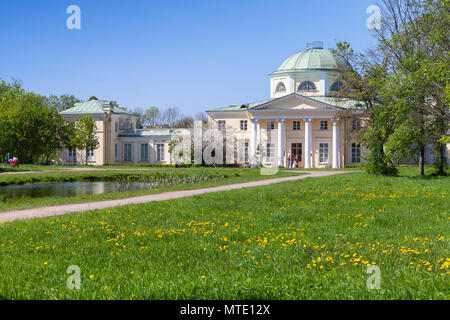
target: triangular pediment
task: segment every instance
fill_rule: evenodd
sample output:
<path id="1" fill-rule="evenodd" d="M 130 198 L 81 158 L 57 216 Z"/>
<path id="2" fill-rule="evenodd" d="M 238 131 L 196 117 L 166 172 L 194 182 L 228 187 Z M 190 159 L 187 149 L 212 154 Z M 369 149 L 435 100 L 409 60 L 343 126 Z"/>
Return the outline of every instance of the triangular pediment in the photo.
<path id="1" fill-rule="evenodd" d="M 270 101 L 260 105 L 252 110 L 310 110 L 323 110 L 336 109 L 336 108 L 328 104 L 294 93 Z"/>

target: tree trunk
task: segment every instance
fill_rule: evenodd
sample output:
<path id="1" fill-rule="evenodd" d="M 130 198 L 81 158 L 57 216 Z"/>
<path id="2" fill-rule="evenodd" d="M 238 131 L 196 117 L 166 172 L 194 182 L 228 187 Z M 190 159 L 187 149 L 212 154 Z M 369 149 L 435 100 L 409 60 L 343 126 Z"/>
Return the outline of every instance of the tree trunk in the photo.
<path id="1" fill-rule="evenodd" d="M 419 151 L 419 163 L 418 161 L 419 176 L 424 176 L 424 166 L 425 150 L 425 146 L 421 145 Z"/>
<path id="2" fill-rule="evenodd" d="M 445 145 L 443 144 L 439 144 L 438 148 L 439 158 L 438 171 L 438 175 L 443 176 L 445 175 L 445 169 L 444 171 L 445 165 L 445 160 L 446 162 L 445 155 Z"/>

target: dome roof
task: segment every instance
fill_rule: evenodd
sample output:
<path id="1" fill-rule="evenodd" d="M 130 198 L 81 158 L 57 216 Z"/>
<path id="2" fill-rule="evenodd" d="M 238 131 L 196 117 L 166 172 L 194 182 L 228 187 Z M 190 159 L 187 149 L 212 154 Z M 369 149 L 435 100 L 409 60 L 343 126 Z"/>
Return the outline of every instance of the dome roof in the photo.
<path id="1" fill-rule="evenodd" d="M 347 60 L 341 56 L 335 54 L 329 50 L 321 48 L 309 48 L 293 55 L 287 59 L 282 64 L 275 73 L 294 72 L 298 71 L 302 72 L 311 70 L 314 71 L 320 70 L 327 71 L 335 70 L 339 68 L 344 68 L 350 65 Z"/>

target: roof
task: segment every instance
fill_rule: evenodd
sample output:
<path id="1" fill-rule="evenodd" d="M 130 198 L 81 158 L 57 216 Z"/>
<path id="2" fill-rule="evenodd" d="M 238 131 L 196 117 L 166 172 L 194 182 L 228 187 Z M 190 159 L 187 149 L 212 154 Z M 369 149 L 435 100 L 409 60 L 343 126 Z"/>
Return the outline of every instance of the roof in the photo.
<path id="1" fill-rule="evenodd" d="M 132 130 L 120 131 L 119 133 L 119 137 L 140 137 L 145 138 L 149 137 L 158 138 L 169 138 L 171 137 L 175 134 L 183 134 L 189 131 L 186 129 L 155 129 L 151 128 L 153 129 L 142 129 Z"/>
<path id="2" fill-rule="evenodd" d="M 74 107 L 60 112 L 61 115 L 67 115 L 90 114 L 106 114 L 104 113 L 113 114 L 124 114 L 132 116 L 133 114 L 124 108 L 110 105 L 110 102 L 102 100 L 93 100 L 81 103 L 76 103 Z"/>
<path id="3" fill-rule="evenodd" d="M 301 96 L 307 99 L 311 99 L 321 103 L 324 103 L 331 106 L 346 109 L 351 109 L 361 103 L 355 100 L 345 99 L 340 99 L 335 97 L 321 96 L 307 96 L 309 97 Z M 257 108 L 267 103 L 286 97 L 285 96 L 278 98 L 274 98 L 262 101 L 245 104 L 231 105 L 228 107 L 209 110 L 206 112 L 239 111 L 246 111 Z M 296 93 L 295 93 L 289 95 L 297 95 L 302 96 Z"/>
<path id="4" fill-rule="evenodd" d="M 246 111 L 253 108 L 257 107 L 260 105 L 270 102 L 276 98 L 274 98 L 266 100 L 249 103 L 241 104 L 234 104 L 227 107 L 220 108 L 208 110 L 207 112 L 211 112 L 230 111 Z"/>
<path id="5" fill-rule="evenodd" d="M 342 99 L 334 97 L 324 96 L 309 96 L 308 98 L 336 107 L 346 109 L 352 109 L 356 107 L 357 109 L 357 105 L 361 104 L 361 102 L 355 100 L 347 99 Z"/>
<path id="6" fill-rule="evenodd" d="M 336 54 L 329 50 L 321 48 L 310 48 L 299 52 L 291 56 L 283 62 L 283 64 L 273 74 L 283 73 L 290 72 L 296 72 L 315 71 L 319 70 L 328 71 L 336 70 L 340 68 L 345 68 L 351 66 L 346 59 L 341 56 Z"/>

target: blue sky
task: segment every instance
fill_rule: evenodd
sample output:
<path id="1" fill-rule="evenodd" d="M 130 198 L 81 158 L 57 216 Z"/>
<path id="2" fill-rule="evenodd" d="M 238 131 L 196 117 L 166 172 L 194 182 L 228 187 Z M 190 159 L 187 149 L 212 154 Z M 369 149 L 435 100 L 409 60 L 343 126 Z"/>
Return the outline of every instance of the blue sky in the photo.
<path id="1" fill-rule="evenodd" d="M 307 41 L 324 40 L 326 48 L 334 47 L 337 41 L 349 41 L 356 50 L 365 50 L 375 43 L 366 26 L 368 6 L 377 2 L 369 0 L 269 0 L 262 1 L 248 0 L 187 0 L 183 1 L 123 0 L 1 0 L 0 5 L 0 78 L 6 80 L 13 78 L 20 80 L 26 89 L 45 95 L 70 93 L 85 100 L 94 95 L 101 99 L 114 100 L 131 109 L 155 106 L 162 108 L 177 107 L 186 114 L 192 114 L 212 108 L 261 100 L 269 98 L 269 73 L 277 69 L 287 57 L 306 48 Z M 73 4 L 81 7 L 81 30 L 70 30 L 66 28 L 67 7 Z"/>

